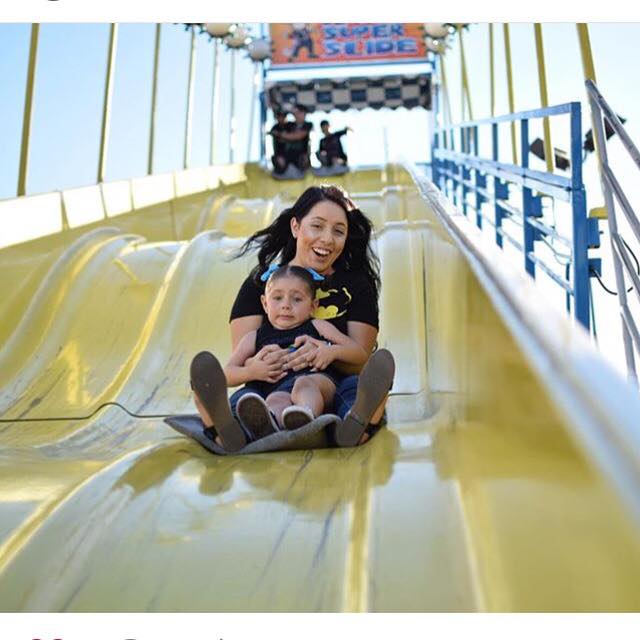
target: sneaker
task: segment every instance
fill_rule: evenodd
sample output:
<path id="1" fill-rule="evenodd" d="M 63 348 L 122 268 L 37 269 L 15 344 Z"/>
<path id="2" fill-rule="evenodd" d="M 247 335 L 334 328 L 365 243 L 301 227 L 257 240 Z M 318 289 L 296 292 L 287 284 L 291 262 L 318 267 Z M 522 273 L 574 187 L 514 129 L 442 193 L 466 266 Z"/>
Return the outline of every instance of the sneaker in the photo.
<path id="1" fill-rule="evenodd" d="M 252 434 L 258 440 L 277 431 L 278 427 L 272 414 L 263 398 L 256 393 L 250 392 L 241 396 L 236 405 L 236 413 L 240 422 L 248 432 Z"/>
<path id="2" fill-rule="evenodd" d="M 312 411 L 306 407 L 295 405 L 286 408 L 283 412 L 282 416 L 283 426 L 290 431 L 297 429 L 311 422 L 314 418 Z"/>
<path id="3" fill-rule="evenodd" d="M 226 380 L 223 369 L 215 356 L 209 352 L 204 351 L 197 354 L 191 362 L 190 371 L 191 388 L 197 396 L 211 418 L 214 426 L 205 428 L 205 435 L 216 437 L 211 430 L 215 431 L 221 442 L 224 449 L 230 452 L 238 451 L 246 445 L 246 438 L 240 425 L 232 414 L 228 401 Z"/>
<path id="4" fill-rule="evenodd" d="M 378 349 L 369 359 L 359 375 L 355 401 L 353 406 L 345 415 L 343 423 L 336 432 L 336 440 L 339 446 L 344 447 L 356 446 L 360 440 L 373 415 L 391 389 L 395 372 L 395 363 L 392 355 L 387 349 Z"/>

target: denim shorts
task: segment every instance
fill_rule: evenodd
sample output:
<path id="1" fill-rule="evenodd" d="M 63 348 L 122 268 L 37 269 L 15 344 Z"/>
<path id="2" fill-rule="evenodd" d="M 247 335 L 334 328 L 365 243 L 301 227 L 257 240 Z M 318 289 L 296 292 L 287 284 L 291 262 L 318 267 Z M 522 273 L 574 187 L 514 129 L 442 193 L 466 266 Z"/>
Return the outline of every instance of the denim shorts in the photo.
<path id="1" fill-rule="evenodd" d="M 281 391 L 290 394 L 297 379 L 310 374 L 305 373 L 298 376 L 287 378 L 284 382 L 268 392 L 264 392 L 257 386 L 252 386 L 250 382 L 233 393 L 229 399 L 229 403 L 231 406 L 231 411 L 236 418 L 236 405 L 245 393 L 256 393 L 266 401 L 268 395 L 277 391 Z M 332 381 L 336 386 L 336 395 L 338 392 L 339 382 L 334 376 L 327 374 L 321 373 Z M 352 377 L 357 378 L 357 376 Z"/>
<path id="2" fill-rule="evenodd" d="M 353 405 L 355 401 L 358 379 L 357 375 L 345 376 L 341 381 L 337 381 L 333 406 L 329 412 L 333 413 L 343 419 L 346 414 Z M 251 388 L 249 384 L 235 391 L 230 397 L 229 400 L 232 412 L 236 416 L 236 406 L 239 399 L 247 393 L 259 393 L 256 389 Z M 291 378 L 270 392 L 279 391 L 290 393 L 297 378 Z"/>
<path id="3" fill-rule="evenodd" d="M 342 420 L 355 402 L 358 380 L 358 375 L 345 376 L 336 386 L 333 407 L 327 412 L 338 415 Z M 244 386 L 233 393 L 229 399 L 230 405 L 233 414 L 237 419 L 236 406 L 240 398 L 247 393 L 256 393 L 256 391 L 248 386 Z M 387 423 L 385 411 L 381 420 L 377 425 L 370 425 L 367 430 L 370 436 L 372 436 Z M 278 391 L 290 392 L 293 387 L 296 378 L 292 378 L 276 389 Z M 249 439 L 253 439 L 253 435 L 245 432 Z M 337 443 L 332 442 L 333 446 Z"/>

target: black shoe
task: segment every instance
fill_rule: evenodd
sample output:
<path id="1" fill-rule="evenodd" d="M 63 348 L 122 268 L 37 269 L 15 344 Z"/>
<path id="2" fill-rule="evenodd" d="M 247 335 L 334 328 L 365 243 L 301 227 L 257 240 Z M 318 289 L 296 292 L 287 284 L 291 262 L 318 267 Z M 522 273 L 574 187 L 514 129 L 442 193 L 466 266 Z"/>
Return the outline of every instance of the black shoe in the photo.
<path id="1" fill-rule="evenodd" d="M 191 387 L 211 418 L 214 426 L 205 429 L 205 434 L 210 437 L 214 435 L 211 429 L 215 430 L 221 441 L 225 450 L 232 452 L 237 451 L 246 445 L 246 438 L 240 425 L 232 415 L 227 395 L 226 379 L 222 368 L 216 357 L 211 353 L 204 351 L 197 354 L 192 361 L 190 369 Z"/>
<path id="2" fill-rule="evenodd" d="M 338 445 L 342 447 L 350 447 L 358 444 L 374 413 L 391 389 L 395 372 L 395 363 L 392 355 L 387 349 L 378 349 L 369 359 L 359 375 L 355 401 L 353 406 L 346 415 L 342 424 L 336 431 L 336 440 Z"/>
<path id="3" fill-rule="evenodd" d="M 243 427 L 258 440 L 266 436 L 274 433 L 278 430 L 277 425 L 270 411 L 263 398 L 256 393 L 245 393 L 238 401 L 236 405 L 236 414 Z"/>

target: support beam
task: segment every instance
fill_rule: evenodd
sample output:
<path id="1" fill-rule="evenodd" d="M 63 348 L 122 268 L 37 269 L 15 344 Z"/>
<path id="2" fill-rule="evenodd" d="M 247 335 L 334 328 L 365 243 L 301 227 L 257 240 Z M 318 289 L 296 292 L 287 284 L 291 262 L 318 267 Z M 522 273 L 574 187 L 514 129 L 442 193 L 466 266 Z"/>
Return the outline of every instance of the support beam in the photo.
<path id="1" fill-rule="evenodd" d="M 32 120 L 33 104 L 39 34 L 39 30 L 40 24 L 32 24 L 31 31 L 29 56 L 23 118 L 21 149 L 17 190 L 17 195 L 22 196 L 26 195 L 26 185 L 27 181 L 30 143 L 30 136 Z"/>
<path id="2" fill-rule="evenodd" d="M 117 43 L 118 31 L 118 24 L 112 23 L 110 29 L 110 36 L 108 53 L 104 95 L 102 120 L 97 180 L 98 184 L 104 182 L 108 151 L 108 144 L 110 127 L 111 109 L 111 103 L 113 91 L 113 79 L 115 67 Z"/>

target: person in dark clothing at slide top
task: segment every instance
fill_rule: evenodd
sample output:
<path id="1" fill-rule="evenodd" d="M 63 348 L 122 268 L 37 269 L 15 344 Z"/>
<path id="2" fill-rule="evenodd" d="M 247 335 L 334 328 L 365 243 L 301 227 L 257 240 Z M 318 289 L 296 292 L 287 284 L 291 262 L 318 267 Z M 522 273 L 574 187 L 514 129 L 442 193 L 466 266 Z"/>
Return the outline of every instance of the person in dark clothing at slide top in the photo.
<path id="1" fill-rule="evenodd" d="M 274 152 L 272 159 L 274 173 L 280 174 L 284 172 L 288 164 L 287 157 L 287 142 L 283 139 L 282 134 L 290 129 L 292 123 L 287 121 L 287 113 L 282 110 L 276 110 L 274 113 L 276 120 L 276 124 L 274 124 L 269 133 L 273 139 L 273 146 Z"/>
<path id="2" fill-rule="evenodd" d="M 321 129 L 324 135 L 320 142 L 320 148 L 316 155 L 322 166 L 329 167 L 336 165 L 346 165 L 348 159 L 342 146 L 340 138 L 352 129 L 348 127 L 333 133 L 330 132 L 330 126 L 328 120 L 322 120 L 320 124 Z"/>
<path id="3" fill-rule="evenodd" d="M 287 130 L 281 133 L 280 136 L 286 143 L 286 156 L 287 164 L 291 163 L 301 171 L 307 170 L 310 165 L 309 135 L 314 125 L 306 120 L 307 108 L 300 104 L 296 104 L 293 113 L 295 122 L 287 123 Z"/>

